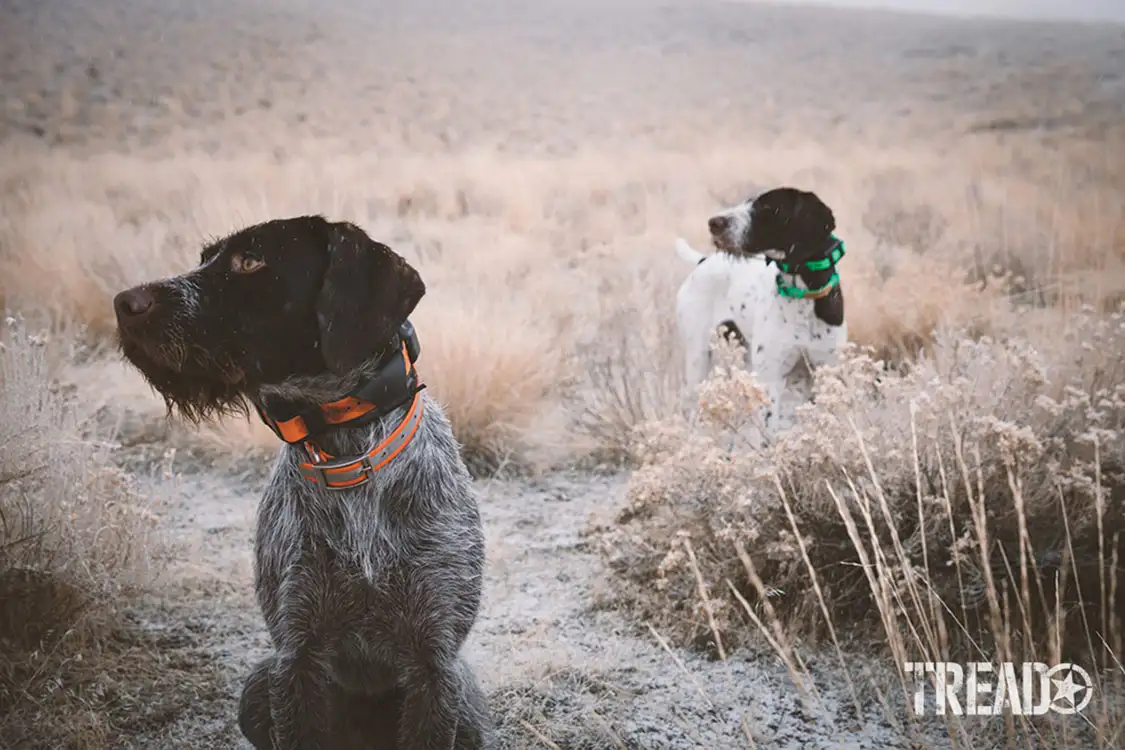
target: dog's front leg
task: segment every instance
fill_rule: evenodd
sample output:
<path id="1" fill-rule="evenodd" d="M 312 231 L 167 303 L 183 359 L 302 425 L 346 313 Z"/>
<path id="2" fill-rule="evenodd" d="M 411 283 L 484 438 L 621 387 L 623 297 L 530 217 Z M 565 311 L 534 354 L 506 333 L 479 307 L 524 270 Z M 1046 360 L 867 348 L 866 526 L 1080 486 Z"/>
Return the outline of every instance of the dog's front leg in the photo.
<path id="1" fill-rule="evenodd" d="M 759 356 L 751 356 L 751 367 L 758 382 L 762 385 L 768 401 L 764 406 L 763 429 L 766 434 L 771 435 L 779 419 L 782 395 L 785 385 L 784 376 L 775 358 Z M 760 347 L 754 350 L 760 352 Z"/>
<path id="2" fill-rule="evenodd" d="M 404 695 L 398 742 L 399 750 L 452 750 L 457 736 L 459 710 L 461 698 L 455 660 L 444 658 L 424 648 L 404 665 L 402 680 Z"/>
<path id="3" fill-rule="evenodd" d="M 330 748 L 330 707 L 328 697 L 328 674 L 326 656 L 315 647 L 304 645 L 278 654 L 269 674 L 269 692 L 273 750 L 317 750 Z"/>

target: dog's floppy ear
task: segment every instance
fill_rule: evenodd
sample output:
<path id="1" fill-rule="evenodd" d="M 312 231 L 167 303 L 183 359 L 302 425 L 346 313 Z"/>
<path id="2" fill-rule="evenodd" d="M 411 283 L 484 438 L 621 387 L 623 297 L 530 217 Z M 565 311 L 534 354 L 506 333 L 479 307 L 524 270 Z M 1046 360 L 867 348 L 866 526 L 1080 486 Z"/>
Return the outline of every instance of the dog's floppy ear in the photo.
<path id="1" fill-rule="evenodd" d="M 416 270 L 387 246 L 371 239 L 361 228 L 349 223 L 336 223 L 329 228 L 328 264 L 316 305 L 322 355 L 325 363 L 331 371 L 341 374 L 351 371 L 376 354 L 388 343 L 413 311 L 425 292 L 425 286 Z"/>
<path id="2" fill-rule="evenodd" d="M 819 242 L 825 239 L 835 230 L 836 226 L 833 212 L 815 193 L 807 191 L 798 191 L 792 207 L 792 223 L 798 230 L 803 242 Z"/>

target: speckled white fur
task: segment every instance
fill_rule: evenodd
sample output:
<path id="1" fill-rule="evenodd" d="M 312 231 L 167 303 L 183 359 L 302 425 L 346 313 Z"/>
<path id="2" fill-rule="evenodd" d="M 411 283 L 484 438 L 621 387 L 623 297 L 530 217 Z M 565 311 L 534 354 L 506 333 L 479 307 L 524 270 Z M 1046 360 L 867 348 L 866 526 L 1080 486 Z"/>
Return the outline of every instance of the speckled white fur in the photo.
<path id="1" fill-rule="evenodd" d="M 678 290 L 676 301 L 677 324 L 684 347 L 687 385 L 693 390 L 708 377 L 711 365 L 710 344 L 712 334 L 720 324 L 730 320 L 738 327 L 747 344 L 751 369 L 766 390 L 770 400 L 770 407 L 765 422 L 769 428 L 776 419 L 789 374 L 804 357 L 812 367 L 834 362 L 847 339 L 847 324 L 832 326 L 815 317 L 813 300 L 783 297 L 777 291 L 775 266 L 768 266 L 762 257 L 737 257 L 721 251 L 707 256 L 691 247 L 684 238 L 678 238 L 676 248 L 679 258 L 697 265 Z M 805 287 L 798 277 L 787 278 L 788 283 Z"/>

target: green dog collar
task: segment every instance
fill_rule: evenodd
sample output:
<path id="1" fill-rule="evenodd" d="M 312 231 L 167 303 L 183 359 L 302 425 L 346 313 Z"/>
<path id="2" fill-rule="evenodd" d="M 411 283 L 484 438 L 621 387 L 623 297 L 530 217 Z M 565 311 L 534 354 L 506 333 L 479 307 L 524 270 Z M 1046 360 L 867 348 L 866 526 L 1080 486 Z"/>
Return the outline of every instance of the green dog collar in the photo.
<path id="1" fill-rule="evenodd" d="M 825 258 L 818 259 L 804 262 L 802 265 L 809 270 L 814 271 L 820 271 L 827 270 L 839 262 L 845 256 L 845 246 L 843 242 L 837 238 L 833 237 L 835 243 Z M 792 266 L 782 261 L 773 261 L 782 272 L 787 273 L 792 273 Z"/>
<path id="2" fill-rule="evenodd" d="M 778 273 L 776 279 L 778 293 L 782 296 L 792 298 L 802 298 L 819 299 L 824 297 L 835 287 L 839 284 L 839 278 L 838 274 L 834 272 L 832 276 L 826 284 L 819 288 L 813 290 L 805 289 L 791 285 L 785 283 L 782 273 Z"/>
<path id="3" fill-rule="evenodd" d="M 826 296 L 840 283 L 839 275 L 834 271 L 827 283 L 817 289 L 804 289 L 786 283 L 782 274 L 794 275 L 793 265 L 780 261 L 772 261 L 782 272 L 777 274 L 776 280 L 778 292 L 781 296 L 792 298 L 820 299 Z M 822 271 L 831 269 L 845 256 L 845 247 L 843 242 L 837 238 L 833 237 L 835 243 L 826 257 L 809 261 L 798 264 L 811 271 Z"/>

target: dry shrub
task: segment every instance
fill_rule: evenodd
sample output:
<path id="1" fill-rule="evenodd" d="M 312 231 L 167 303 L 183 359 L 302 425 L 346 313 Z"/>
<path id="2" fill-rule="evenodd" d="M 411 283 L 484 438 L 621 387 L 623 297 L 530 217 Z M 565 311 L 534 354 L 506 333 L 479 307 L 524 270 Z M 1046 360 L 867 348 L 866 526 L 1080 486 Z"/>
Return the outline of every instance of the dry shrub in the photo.
<path id="1" fill-rule="evenodd" d="M 52 379 L 53 341 L 28 331 L 20 321 L 8 317 L 0 329 L 0 714 L 5 715 L 0 740 L 5 747 L 101 747 L 113 727 L 105 708 L 119 697 L 121 659 L 136 655 L 113 639 L 122 607 L 143 589 L 152 576 L 152 528 L 154 519 L 132 485 L 130 477 L 108 463 L 110 446 L 83 437 L 83 421 Z"/>
<path id="2" fill-rule="evenodd" d="M 440 303 L 420 308 L 414 319 L 423 346 L 418 368 L 429 392 L 443 405 L 470 469 L 478 474 L 535 468 L 548 464 L 567 449 L 561 447 L 566 438 L 561 410 L 546 408 L 561 385 L 560 378 L 564 374 L 563 349 L 549 332 L 512 324 L 513 309 L 485 298 L 459 305 L 459 315 L 452 316 Z"/>
<path id="3" fill-rule="evenodd" d="M 700 392 L 701 422 L 679 419 L 640 427 L 639 468 L 631 482 L 626 509 L 599 538 L 628 599 L 685 640 L 724 651 L 760 626 L 782 653 L 802 642 L 889 648 L 896 661 L 1071 661 L 1105 668 L 1121 654 L 1123 608 L 1116 575 L 1125 522 L 1125 315 L 1100 316 L 1087 309 L 1051 338 L 972 339 L 943 332 L 917 362 L 896 371 L 853 346 L 838 366 L 818 369 L 814 385 L 815 403 L 799 407 L 795 425 L 761 448 L 745 437 L 761 391 L 745 371 L 718 369 Z"/>
<path id="4" fill-rule="evenodd" d="M 604 297 L 598 316 L 607 322 L 578 352 L 583 371 L 582 394 L 574 419 L 575 428 L 592 442 L 592 459 L 611 464 L 627 463 L 633 454 L 634 428 L 638 425 L 670 418 L 681 413 L 684 402 L 684 369 L 671 302 L 681 278 L 667 272 L 657 273 L 651 268 L 627 268 L 623 283 Z"/>

